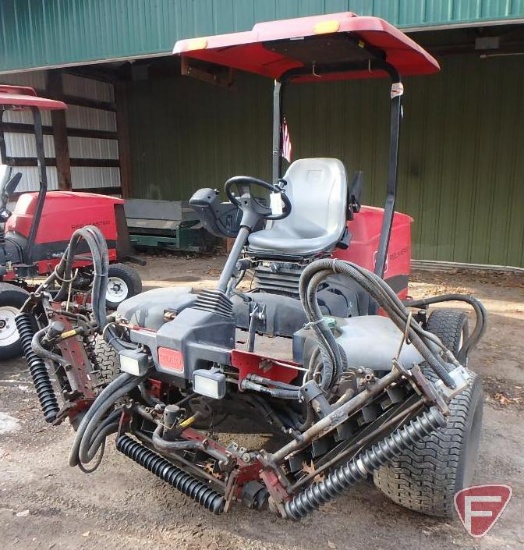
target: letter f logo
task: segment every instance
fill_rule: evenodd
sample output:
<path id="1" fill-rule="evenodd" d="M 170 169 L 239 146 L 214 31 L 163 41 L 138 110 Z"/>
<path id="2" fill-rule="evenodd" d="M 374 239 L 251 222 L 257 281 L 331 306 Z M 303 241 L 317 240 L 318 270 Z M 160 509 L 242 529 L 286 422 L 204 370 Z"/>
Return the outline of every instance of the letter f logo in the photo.
<path id="1" fill-rule="evenodd" d="M 455 494 L 455 507 L 460 518 L 467 532 L 474 537 L 482 537 L 492 528 L 504 510 L 511 497 L 512 491 L 510 487 L 505 485 L 482 485 L 463 489 Z"/>

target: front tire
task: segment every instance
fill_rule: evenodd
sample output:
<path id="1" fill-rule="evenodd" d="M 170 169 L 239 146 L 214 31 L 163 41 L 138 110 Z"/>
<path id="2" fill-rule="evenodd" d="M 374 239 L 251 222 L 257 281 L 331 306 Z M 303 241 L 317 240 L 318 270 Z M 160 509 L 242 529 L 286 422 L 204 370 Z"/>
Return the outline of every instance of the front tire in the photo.
<path id="1" fill-rule="evenodd" d="M 119 375 L 120 371 L 120 363 L 118 354 L 114 348 L 104 340 L 103 336 L 97 336 L 94 350 L 97 363 L 97 375 L 101 388 L 105 387 Z"/>
<path id="2" fill-rule="evenodd" d="M 374 484 L 394 502 L 406 508 L 432 516 L 453 518 L 454 500 L 455 493 L 471 484 L 479 446 L 482 421 L 483 403 L 482 385 L 478 376 L 472 373 L 472 384 L 449 403 L 450 411 L 447 426 L 427 437 L 399 456 L 389 464 L 378 469 L 374 474 Z"/>
<path id="3" fill-rule="evenodd" d="M 389 464 L 378 469 L 374 474 L 374 484 L 394 502 L 409 509 L 432 516 L 445 517 L 453 517 L 454 496 L 457 491 L 470 485 L 473 475 L 479 447 L 483 412 L 483 395 L 481 379 L 471 371 L 472 378 L 470 386 L 449 403 L 450 412 L 447 425 L 424 439 L 402 454 Z M 469 335 L 467 315 L 463 312 L 446 308 L 434 310 L 429 316 L 426 329 L 438 336 L 444 345 L 458 358 L 461 347 Z M 439 380 L 431 369 L 425 369 L 425 376 L 432 381 Z M 459 358 L 465 364 L 468 358 Z"/>
<path id="4" fill-rule="evenodd" d="M 124 264 L 110 264 L 108 274 L 108 286 L 106 294 L 106 305 L 108 309 L 116 309 L 121 302 L 141 292 L 142 290 L 142 283 L 139 275 L 137 271 L 131 267 Z"/>
<path id="5" fill-rule="evenodd" d="M 0 285 L 0 361 L 6 361 L 18 357 L 22 355 L 22 348 L 20 338 L 15 323 L 15 317 L 29 296 L 29 293 L 23 289 L 15 285 L 1 282 Z"/>

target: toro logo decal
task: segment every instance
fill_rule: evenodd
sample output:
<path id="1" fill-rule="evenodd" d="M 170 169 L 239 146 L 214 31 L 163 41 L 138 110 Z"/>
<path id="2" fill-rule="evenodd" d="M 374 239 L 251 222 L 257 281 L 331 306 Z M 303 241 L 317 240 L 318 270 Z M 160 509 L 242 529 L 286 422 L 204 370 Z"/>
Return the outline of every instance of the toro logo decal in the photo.
<path id="1" fill-rule="evenodd" d="M 180 351 L 162 347 L 158 347 L 158 357 L 160 366 L 164 368 L 172 370 L 178 373 L 184 373 L 184 362 L 182 354 Z"/>
<path id="2" fill-rule="evenodd" d="M 479 538 L 487 534 L 494 525 L 501 515 L 506 507 L 512 495 L 512 488 L 506 485 L 480 485 L 463 489 L 455 494 L 454 502 L 456 510 L 465 528 L 470 535 L 474 537 Z"/>

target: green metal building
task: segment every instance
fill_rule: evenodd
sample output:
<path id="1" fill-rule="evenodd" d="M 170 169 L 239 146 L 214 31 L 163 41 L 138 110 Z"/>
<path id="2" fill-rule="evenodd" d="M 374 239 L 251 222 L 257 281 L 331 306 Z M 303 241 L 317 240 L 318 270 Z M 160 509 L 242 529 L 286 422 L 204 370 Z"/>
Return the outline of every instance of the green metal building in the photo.
<path id="1" fill-rule="evenodd" d="M 242 173 L 267 178 L 271 167 L 271 81 L 238 73 L 231 89 L 180 76 L 180 62 L 169 53 L 178 38 L 250 29 L 255 22 L 342 11 L 379 16 L 401 28 L 438 58 L 443 70 L 436 76 L 407 78 L 405 82 L 404 123 L 401 141 L 398 209 L 413 216 L 414 258 L 524 267 L 524 0 L 1 0 L 0 13 L 0 82 L 31 84 L 49 96 L 61 97 L 71 105 L 64 121 L 47 121 L 49 156 L 55 160 L 54 186 L 64 188 L 101 189 L 134 197 L 182 200 L 200 186 L 220 187 L 229 176 Z M 296 158 L 308 156 L 334 156 L 343 159 L 349 173 L 361 168 L 365 175 L 365 203 L 381 205 L 385 186 L 389 87 L 385 80 L 290 87 L 285 108 Z M 12 120 L 13 143 L 23 152 L 24 120 Z M 67 158 L 58 153 L 67 148 Z"/>

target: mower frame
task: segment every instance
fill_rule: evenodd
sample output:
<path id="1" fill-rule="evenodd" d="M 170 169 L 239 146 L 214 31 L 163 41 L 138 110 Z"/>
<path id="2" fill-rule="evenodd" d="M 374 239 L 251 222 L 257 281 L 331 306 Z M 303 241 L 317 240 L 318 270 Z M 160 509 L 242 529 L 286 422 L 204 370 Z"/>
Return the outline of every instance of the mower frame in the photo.
<path id="1" fill-rule="evenodd" d="M 116 449 L 214 513 L 226 512 L 235 500 L 257 510 L 268 506 L 283 517 L 299 520 L 358 482 L 391 464 L 397 458 L 446 427 L 446 415 L 452 418 L 449 437 L 455 443 L 469 440 L 470 433 L 457 431 L 453 420 L 454 398 L 466 395 L 476 376 L 464 367 L 467 351 L 477 343 L 485 329 L 485 311 L 474 298 L 452 295 L 403 302 L 383 278 L 395 206 L 402 89 L 400 74 L 425 74 L 438 71 L 438 63 L 405 35 L 380 19 L 347 13 L 259 24 L 252 31 L 178 42 L 174 51 L 183 55 L 185 71 L 192 57 L 196 62 L 246 70 L 274 78 L 272 183 L 242 175 L 227 180 L 224 191 L 242 213 L 235 242 L 215 288 L 194 294 L 189 290 L 156 289 L 121 303 L 115 315 L 107 317 L 101 301 L 106 284 L 107 248 L 98 230 L 89 226 L 75 232 L 69 250 L 72 255 L 81 238 L 87 242 L 96 262 L 91 314 L 82 303 L 64 303 L 72 258 L 65 257 L 16 319 L 42 409 L 48 422 L 57 423 L 67 418 L 78 429 L 68 463 L 84 470 L 92 460 L 98 466 L 107 434 L 117 433 Z M 340 215 L 335 237 L 297 260 L 299 301 L 294 296 L 260 291 L 267 301 L 235 290 L 243 261 L 244 270 L 264 256 L 241 258 L 251 234 L 262 220 L 278 220 L 290 215 L 292 203 L 281 180 L 282 118 L 282 91 L 289 82 L 389 76 L 391 83 L 390 139 L 386 205 L 374 273 L 360 265 L 327 256 L 340 241 L 346 219 Z M 81 335 L 88 344 L 99 334 L 119 353 L 121 373 L 100 392 L 95 388 L 88 394 L 77 389 L 87 367 L 71 354 Z M 424 312 L 427 305 L 458 299 L 474 307 L 476 326 L 457 351 L 428 328 Z M 251 451 L 231 441 L 228 446 L 213 437 L 215 414 L 234 414 L 250 422 L 248 433 L 254 432 L 251 414 L 257 414 L 287 441 L 274 450 L 265 445 Z M 241 323 L 234 301 L 271 308 L 275 318 L 289 314 L 294 324 L 284 336 L 293 360 L 253 350 L 256 334 L 274 336 L 251 321 L 247 330 Z M 337 275 L 347 279 L 390 318 L 361 311 L 338 315 L 320 308 L 320 287 Z M 190 204 L 217 216 L 218 191 L 203 188 L 193 195 Z M 282 209 L 259 202 L 250 187 L 259 186 L 281 197 Z M 449 487 L 439 486 L 440 474 L 423 481 L 438 500 L 454 498 Z M 53 364 L 65 404 L 60 408 L 45 363 Z M 337 201 L 344 210 L 345 169 L 336 175 Z M 46 284 L 61 279 L 60 301 L 45 297 Z M 35 333 L 30 314 L 44 317 L 49 324 Z M 481 403 L 464 400 L 467 415 L 474 415 Z M 245 350 L 239 345 L 238 330 L 249 332 Z M 291 242 L 288 256 L 282 251 L 278 261 L 302 250 Z M 472 442 L 466 458 L 472 461 L 478 441 Z M 54 322 L 68 316 L 70 327 Z M 309 243 L 307 235 L 300 233 L 297 240 Z M 241 191 L 237 196 L 231 192 L 233 184 Z M 208 431 L 197 426 L 208 421 Z"/>

